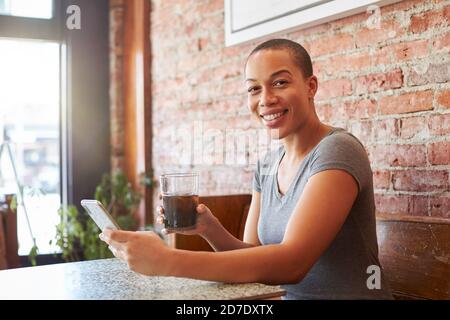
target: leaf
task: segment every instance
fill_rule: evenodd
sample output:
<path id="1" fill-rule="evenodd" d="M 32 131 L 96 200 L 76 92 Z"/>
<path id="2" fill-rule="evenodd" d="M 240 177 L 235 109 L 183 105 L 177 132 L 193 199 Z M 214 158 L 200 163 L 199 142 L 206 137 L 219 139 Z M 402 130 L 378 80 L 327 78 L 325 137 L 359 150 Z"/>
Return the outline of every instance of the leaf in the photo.
<path id="1" fill-rule="evenodd" d="M 17 195 L 14 195 L 11 200 L 11 202 L 10 206 L 13 211 L 15 211 L 17 208 Z"/>
<path id="2" fill-rule="evenodd" d="M 32 266 L 36 266 L 36 255 L 37 257 L 39 250 L 38 252 L 38 248 L 35 243 L 32 247 L 28 255 L 28 258 L 32 265 Z M 35 242 L 35 239 L 33 239 L 34 244 Z"/>

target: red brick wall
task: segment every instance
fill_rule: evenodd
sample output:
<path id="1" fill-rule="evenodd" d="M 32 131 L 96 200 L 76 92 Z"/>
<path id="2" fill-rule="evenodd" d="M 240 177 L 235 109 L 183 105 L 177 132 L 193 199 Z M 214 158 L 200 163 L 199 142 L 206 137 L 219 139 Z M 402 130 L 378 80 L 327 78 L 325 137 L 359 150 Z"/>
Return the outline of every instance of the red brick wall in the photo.
<path id="1" fill-rule="evenodd" d="M 363 13 L 307 29 L 282 35 L 304 45 L 311 54 L 320 88 L 316 98 L 317 113 L 325 123 L 346 128 L 357 136 L 366 146 L 373 167 L 377 208 L 379 212 L 450 217 L 449 161 L 450 153 L 450 6 L 448 1 L 406 1 L 381 8 L 381 28 L 367 22 L 371 14 Z M 201 195 L 251 193 L 252 167 L 239 162 L 247 156 L 250 164 L 253 153 L 261 148 L 254 145 L 260 128 L 251 119 L 246 107 L 246 92 L 243 83 L 243 64 L 254 43 L 226 48 L 224 44 L 224 15 L 223 0 L 182 1 L 153 0 L 151 16 L 153 133 L 153 163 L 156 176 L 165 171 L 196 170 L 201 171 Z M 240 129 L 252 133 L 245 138 L 254 139 L 250 149 L 238 152 L 235 160 L 225 161 L 227 130 L 235 133 Z M 203 148 L 203 159 L 199 148 Z"/>
<path id="2" fill-rule="evenodd" d="M 124 120 L 124 111 L 125 107 L 124 94 L 124 63 L 123 59 L 124 45 L 124 0 L 109 0 L 109 18 L 110 24 L 109 28 L 110 72 L 110 94 L 111 146 L 111 167 L 113 172 L 120 170 L 124 171 L 125 161 L 124 157 L 125 151 L 124 131 L 125 127 Z"/>

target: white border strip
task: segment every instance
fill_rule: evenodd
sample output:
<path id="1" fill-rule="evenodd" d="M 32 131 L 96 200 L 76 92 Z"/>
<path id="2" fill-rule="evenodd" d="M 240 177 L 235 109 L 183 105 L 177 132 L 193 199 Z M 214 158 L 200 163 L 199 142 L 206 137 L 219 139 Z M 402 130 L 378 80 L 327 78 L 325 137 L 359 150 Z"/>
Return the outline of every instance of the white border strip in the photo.
<path id="1" fill-rule="evenodd" d="M 336 0 L 319 5 L 285 16 L 259 24 L 253 26 L 240 31 L 232 32 L 232 17 L 231 4 L 233 0 L 224 0 L 225 10 L 225 45 L 230 46 L 243 43 L 270 35 L 274 35 L 291 31 L 302 29 L 366 11 L 369 5 L 382 6 L 402 1 L 403 0 Z M 234 10 L 236 10 L 236 5 L 240 0 L 234 1 Z"/>

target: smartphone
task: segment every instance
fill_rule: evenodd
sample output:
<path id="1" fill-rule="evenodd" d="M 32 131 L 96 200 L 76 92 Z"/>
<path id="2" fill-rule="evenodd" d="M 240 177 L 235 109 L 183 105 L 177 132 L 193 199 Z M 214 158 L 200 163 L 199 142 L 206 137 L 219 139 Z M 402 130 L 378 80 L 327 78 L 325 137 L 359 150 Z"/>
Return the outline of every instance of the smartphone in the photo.
<path id="1" fill-rule="evenodd" d="M 81 204 L 86 210 L 90 216 L 102 232 L 106 228 L 114 230 L 120 230 L 119 225 L 115 222 L 113 218 L 102 204 L 102 203 L 96 200 L 86 199 L 81 200 Z"/>

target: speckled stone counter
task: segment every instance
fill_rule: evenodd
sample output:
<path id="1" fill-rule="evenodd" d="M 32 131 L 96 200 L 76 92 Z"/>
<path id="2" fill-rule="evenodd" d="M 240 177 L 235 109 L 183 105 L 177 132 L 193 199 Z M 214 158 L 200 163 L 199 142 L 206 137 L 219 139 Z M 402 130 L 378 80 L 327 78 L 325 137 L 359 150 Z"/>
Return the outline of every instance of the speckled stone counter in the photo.
<path id="1" fill-rule="evenodd" d="M 183 278 L 146 276 L 130 271 L 125 263 L 117 259 L 97 260 L 14 269 L 0 271 L 0 299 L 146 299 L 185 300 L 218 299 L 262 299 L 282 296 L 286 293 L 279 286 L 269 286 L 261 284 L 229 284 Z"/>

